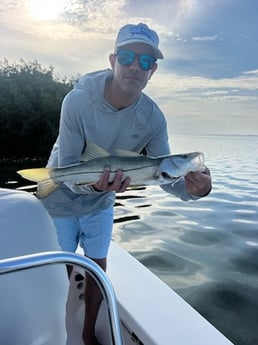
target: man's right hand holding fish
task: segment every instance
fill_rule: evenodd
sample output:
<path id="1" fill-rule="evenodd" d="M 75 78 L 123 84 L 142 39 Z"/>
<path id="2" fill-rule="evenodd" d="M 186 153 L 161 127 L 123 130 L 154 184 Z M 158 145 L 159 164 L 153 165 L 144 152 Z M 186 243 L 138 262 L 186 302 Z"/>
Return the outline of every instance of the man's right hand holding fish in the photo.
<path id="1" fill-rule="evenodd" d="M 93 188 L 97 191 L 104 191 L 108 192 L 112 191 L 117 192 L 123 192 L 127 189 L 130 184 L 130 179 L 131 178 L 127 177 L 124 178 L 123 173 L 124 172 L 120 169 L 117 171 L 114 179 L 112 182 L 108 182 L 110 181 L 110 168 L 106 167 L 103 172 L 100 179 L 96 184 L 92 185 Z"/>

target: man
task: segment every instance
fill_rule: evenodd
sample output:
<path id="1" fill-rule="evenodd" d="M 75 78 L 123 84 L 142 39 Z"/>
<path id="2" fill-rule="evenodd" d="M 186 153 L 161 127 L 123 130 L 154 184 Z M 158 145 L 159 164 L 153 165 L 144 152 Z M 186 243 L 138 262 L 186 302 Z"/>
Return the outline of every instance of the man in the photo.
<path id="1" fill-rule="evenodd" d="M 49 161 L 48 166 L 59 167 L 71 164 L 78 163 L 88 141 L 92 142 L 102 147 L 111 154 L 116 154 L 116 149 L 122 149 L 140 152 L 145 149 L 148 155 L 153 156 L 165 155 L 170 153 L 168 141 L 167 126 L 164 116 L 156 104 L 146 95 L 141 92 L 157 68 L 156 59 L 163 59 L 163 55 L 158 47 L 159 43 L 158 35 L 145 24 L 141 23 L 137 25 L 127 25 L 121 28 L 116 39 L 115 50 L 109 57 L 112 69 L 90 73 L 81 78 L 75 87 L 65 98 L 62 105 L 59 134 L 58 138 L 53 148 Z M 106 167 L 100 180 L 90 187 L 76 186 L 70 183 L 64 183 L 43 202 L 56 223 L 59 241 L 63 250 L 75 251 L 79 242 L 83 248 L 85 255 L 90 257 L 106 271 L 106 258 L 111 238 L 113 219 L 113 207 L 115 199 L 115 192 L 125 192 L 130 182 L 130 178 L 122 175 L 122 170 L 118 170 L 113 182 L 109 183 L 109 168 Z M 202 173 L 198 172 L 190 173 L 183 179 L 173 186 L 167 185 L 161 187 L 166 191 L 179 197 L 184 200 L 196 199 L 209 193 L 211 189 L 211 181 L 209 169 Z M 86 345 L 98 344 L 94 334 L 94 327 L 101 298 L 94 284 L 88 281 L 87 292 L 85 298 L 87 308 L 83 333 L 83 339 Z"/>

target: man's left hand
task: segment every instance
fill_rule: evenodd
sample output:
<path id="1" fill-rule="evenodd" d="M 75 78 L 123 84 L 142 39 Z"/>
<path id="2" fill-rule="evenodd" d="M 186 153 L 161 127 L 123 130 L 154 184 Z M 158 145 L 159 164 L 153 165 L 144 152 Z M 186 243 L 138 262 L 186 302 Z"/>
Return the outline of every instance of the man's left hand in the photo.
<path id="1" fill-rule="evenodd" d="M 211 182 L 210 170 L 206 167 L 205 166 L 205 170 L 201 172 L 197 171 L 198 172 L 192 172 L 188 173 L 185 177 L 185 185 L 188 192 L 196 196 L 202 197 L 208 195 L 211 190 L 212 187 Z"/>

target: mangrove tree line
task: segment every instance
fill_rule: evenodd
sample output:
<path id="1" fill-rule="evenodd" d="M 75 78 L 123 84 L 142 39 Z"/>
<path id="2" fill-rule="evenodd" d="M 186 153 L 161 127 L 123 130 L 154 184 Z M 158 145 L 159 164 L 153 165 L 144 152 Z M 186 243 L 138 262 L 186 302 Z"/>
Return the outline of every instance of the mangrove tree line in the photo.
<path id="1" fill-rule="evenodd" d="M 55 74 L 52 66 L 45 68 L 36 60 L 27 62 L 23 60 L 11 63 L 5 58 L 0 64 L 0 124 L 1 128 L 0 145 L 0 158 L 19 158 L 28 157 L 30 158 L 47 157 L 56 138 L 58 130 L 61 103 L 64 96 L 72 87 L 73 81 L 66 78 L 62 79 Z"/>

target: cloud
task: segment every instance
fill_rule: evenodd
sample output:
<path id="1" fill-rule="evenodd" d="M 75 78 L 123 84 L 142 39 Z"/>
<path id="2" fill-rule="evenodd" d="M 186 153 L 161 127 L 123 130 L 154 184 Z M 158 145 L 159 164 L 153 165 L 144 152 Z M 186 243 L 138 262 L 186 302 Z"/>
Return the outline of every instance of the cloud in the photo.
<path id="1" fill-rule="evenodd" d="M 214 35 L 212 36 L 208 36 L 196 37 L 192 37 L 192 41 L 206 42 L 207 41 L 214 41 L 218 39 L 219 39 L 219 35 Z"/>
<path id="2" fill-rule="evenodd" d="M 160 73 L 156 72 L 146 90 L 149 95 L 158 103 L 166 116 L 168 121 L 170 132 L 175 133 L 187 134 L 198 133 L 208 134 L 207 133 L 257 134 L 258 122 L 257 110 L 258 106 L 258 70 L 243 72 L 240 76 L 233 78 L 222 78 L 218 80 L 208 78 L 187 76 L 183 77 L 173 73 Z"/>
<path id="3" fill-rule="evenodd" d="M 214 79 L 206 78 L 198 76 L 182 76 L 172 73 L 158 73 L 152 77 L 158 79 L 157 83 L 163 90 L 167 90 L 175 92 L 180 92 L 198 90 L 219 90 L 224 89 L 233 90 L 234 93 L 237 90 L 246 90 L 251 91 L 258 90 L 258 70 L 245 72 L 240 76 L 233 78 L 228 78 Z M 150 84 L 153 85 L 153 83 Z"/>
<path id="4" fill-rule="evenodd" d="M 123 7 L 125 3 L 125 0 L 94 0 L 82 1 L 74 0 L 69 2 L 69 4 L 66 8 L 64 15 L 64 19 L 66 23 L 70 24 L 79 28 L 83 31 L 105 34 L 113 33 L 116 27 L 119 26 L 125 16 L 123 12 Z"/>
<path id="5" fill-rule="evenodd" d="M 63 11 L 59 13 L 59 17 L 54 20 L 51 15 L 42 21 L 35 12 L 35 8 L 30 7 L 30 1 L 36 0 L 26 0 L 12 1 L 2 0 L 0 4 L 0 12 L 4 13 L 1 19 L 1 26 L 10 29 L 26 33 L 30 33 L 42 37 L 56 38 L 60 39 L 89 37 L 95 34 L 103 39 L 106 35 L 113 34 L 117 27 L 119 27 L 121 22 L 125 21 L 125 16 L 122 9 L 126 0 L 90 0 L 86 1 L 80 0 L 63 0 L 64 6 Z M 41 3 L 45 17 L 48 9 L 42 6 L 49 6 L 49 13 L 51 14 L 52 9 L 49 2 L 37 1 L 37 7 Z"/>

